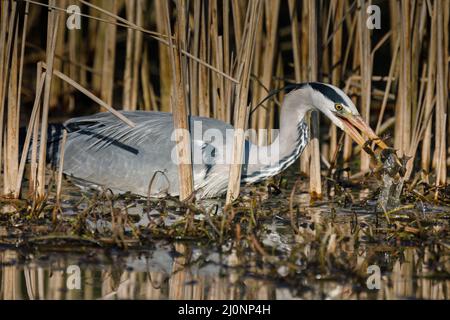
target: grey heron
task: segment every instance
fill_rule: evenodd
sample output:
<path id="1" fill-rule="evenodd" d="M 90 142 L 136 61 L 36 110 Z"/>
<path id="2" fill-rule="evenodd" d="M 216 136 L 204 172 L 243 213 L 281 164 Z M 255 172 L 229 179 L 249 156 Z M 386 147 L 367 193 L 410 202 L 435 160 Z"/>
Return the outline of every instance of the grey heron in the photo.
<path id="1" fill-rule="evenodd" d="M 119 193 L 128 192 L 139 195 L 147 196 L 150 190 L 150 195 L 157 197 L 167 194 L 178 195 L 178 166 L 173 160 L 175 142 L 171 138 L 174 126 L 171 113 L 134 111 L 122 113 L 137 125 L 133 129 L 108 112 L 70 119 L 63 124 L 68 133 L 66 142 L 63 172 L 79 186 L 105 187 Z M 277 152 L 270 154 L 269 146 L 259 146 L 246 139 L 242 165 L 242 183 L 254 183 L 276 175 L 293 163 L 300 155 L 309 141 L 310 132 L 305 116 L 309 111 L 318 110 L 327 117 L 338 127 L 350 135 L 359 145 L 364 146 L 366 142 L 363 135 L 374 141 L 382 148 L 386 148 L 385 144 L 363 120 L 351 99 L 341 89 L 328 84 L 313 82 L 296 85 L 286 96 L 281 107 L 279 133 L 271 145 L 278 144 Z M 193 134 L 191 138 L 191 149 L 193 154 L 198 153 L 202 154 L 202 161 L 192 164 L 195 190 L 197 195 L 202 198 L 214 197 L 222 194 L 227 190 L 229 171 L 229 164 L 215 160 L 223 156 L 232 139 L 220 139 Z M 202 134 L 212 130 L 228 138 L 226 131 L 233 131 L 233 127 L 225 122 L 210 118 L 189 116 L 190 129 L 200 122 Z M 267 151 L 270 162 L 258 163 L 257 155 Z M 53 135 L 52 144 L 59 143 L 59 134 Z M 50 160 L 57 164 L 58 153 L 53 153 Z"/>

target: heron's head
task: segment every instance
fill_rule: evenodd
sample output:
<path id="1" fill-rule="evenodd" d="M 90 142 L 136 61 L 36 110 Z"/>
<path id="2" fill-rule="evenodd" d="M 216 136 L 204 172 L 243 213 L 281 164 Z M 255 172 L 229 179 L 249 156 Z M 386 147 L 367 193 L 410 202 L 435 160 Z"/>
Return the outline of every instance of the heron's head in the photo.
<path id="1" fill-rule="evenodd" d="M 311 103 L 313 107 L 319 110 L 324 114 L 338 127 L 344 131 L 357 143 L 362 147 L 366 147 L 366 139 L 363 138 L 363 134 L 371 140 L 375 142 L 380 148 L 384 149 L 388 147 L 375 133 L 363 119 L 350 98 L 340 89 L 332 85 L 320 83 L 308 83 L 311 89 L 310 94 Z"/>

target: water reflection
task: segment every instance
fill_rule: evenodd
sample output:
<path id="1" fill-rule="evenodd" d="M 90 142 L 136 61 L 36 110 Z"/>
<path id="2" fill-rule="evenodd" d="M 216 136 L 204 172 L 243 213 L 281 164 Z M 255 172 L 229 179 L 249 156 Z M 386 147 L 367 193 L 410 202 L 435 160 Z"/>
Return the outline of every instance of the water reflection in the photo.
<path id="1" fill-rule="evenodd" d="M 80 198 L 79 192 L 74 191 L 72 199 L 63 202 L 64 215 L 60 219 L 62 237 L 79 232 L 71 221 L 92 206 L 92 211 L 81 220 L 87 235 L 96 232 L 90 243 L 71 243 L 79 236 L 62 243 L 51 239 L 54 230 L 46 223 L 30 223 L 20 215 L 10 216 L 11 222 L 0 223 L 0 299 L 281 299 L 449 299 L 450 265 L 448 239 L 448 209 L 422 205 L 393 212 L 388 223 L 373 211 L 369 202 L 352 202 L 347 199 L 367 199 L 369 189 L 357 189 L 354 194 L 341 194 L 335 201 L 311 204 L 308 193 L 298 191 L 291 200 L 299 205 L 291 211 L 289 199 L 283 196 L 254 200 L 246 188 L 248 200 L 238 209 L 240 216 L 232 222 L 239 227 L 222 247 L 217 239 L 208 243 L 184 242 L 173 243 L 157 240 L 149 230 L 149 221 L 160 227 L 151 231 L 166 231 L 184 216 L 170 200 L 153 203 L 148 215 L 143 214 L 149 203 L 136 201 L 131 207 L 124 201 L 113 201 L 97 198 Z M 143 232 L 140 238 L 134 238 L 129 225 L 116 229 L 129 232 L 127 240 L 137 244 L 139 250 L 103 249 L 93 248 L 103 242 L 95 240 L 115 238 L 112 216 L 131 218 L 132 224 Z M 366 282 L 369 276 L 366 269 L 373 264 L 381 268 L 380 289 L 369 290 Z M 250 218 L 257 219 L 257 228 L 250 227 Z M 179 233 L 175 233 L 162 239 L 175 239 Z M 290 190 L 294 187 L 290 181 L 285 190 Z M 105 241 L 107 247 L 116 242 Z M 196 227 L 204 228 L 199 222 Z"/>
<path id="2" fill-rule="evenodd" d="M 234 254 L 223 256 L 211 254 L 200 259 L 202 251 L 182 243 L 158 245 L 154 250 L 142 252 L 129 252 L 125 254 L 118 252 L 103 252 L 99 250 L 93 250 L 87 253 L 26 253 L 8 249 L 0 251 L 0 272 L 1 280 L 0 299 L 199 299 L 369 299 L 400 299 L 407 298 L 430 299 L 448 299 L 450 286 L 448 275 L 441 277 L 429 274 L 430 255 L 435 254 L 428 249 L 423 251 L 413 248 L 406 248 L 401 256 L 391 255 L 389 251 L 378 253 L 391 262 L 391 268 L 382 267 L 381 286 L 379 290 L 370 290 L 351 280 L 343 282 L 305 278 L 301 286 L 294 287 L 257 276 L 255 272 L 233 267 L 238 264 L 238 257 Z M 73 288 L 77 274 L 71 271 L 70 266 L 79 268 L 80 288 Z M 444 267 L 447 272 L 450 268 L 448 259 L 444 263 Z M 361 264 L 366 259 L 361 255 Z M 254 265 L 255 270 L 261 267 Z"/>

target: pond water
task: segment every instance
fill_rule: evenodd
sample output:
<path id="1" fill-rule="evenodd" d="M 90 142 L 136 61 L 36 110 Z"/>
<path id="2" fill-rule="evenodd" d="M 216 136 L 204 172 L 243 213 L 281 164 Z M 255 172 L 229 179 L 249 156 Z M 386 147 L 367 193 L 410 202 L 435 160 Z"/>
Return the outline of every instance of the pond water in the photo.
<path id="1" fill-rule="evenodd" d="M 150 249 L 126 252 L 91 250 L 84 252 L 45 252 L 27 253 L 15 250 L 2 249 L 0 254 L 1 264 L 1 298 L 6 299 L 396 299 L 412 298 L 425 299 L 449 299 L 449 277 L 440 278 L 429 271 L 427 258 L 436 253 L 428 251 L 421 252 L 413 248 L 406 248 L 399 257 L 386 250 L 378 253 L 390 268 L 382 271 L 380 289 L 369 290 L 351 281 L 342 281 L 307 277 L 292 285 L 252 275 L 252 271 L 233 266 L 237 259 L 235 255 L 222 255 L 211 252 L 206 254 L 200 249 L 184 244 L 165 244 L 161 243 Z M 189 250 L 189 258 L 183 255 Z"/>
<path id="2" fill-rule="evenodd" d="M 78 189 L 65 182 L 64 187 L 65 193 L 57 225 L 51 223 L 51 202 L 31 219 L 30 209 L 19 209 L 17 204 L 8 212 L 6 203 L 1 204 L 4 212 L 0 224 L 0 299 L 363 299 L 448 299 L 450 294 L 449 223 L 450 211 L 448 207 L 422 203 L 402 203 L 403 207 L 387 213 L 376 212 L 377 204 L 364 184 L 347 186 L 348 193 L 334 187 L 332 200 L 311 202 L 304 186 L 300 184 L 292 193 L 294 181 L 279 182 L 279 192 L 267 192 L 267 186 L 254 186 L 244 189 L 242 201 L 231 212 L 220 212 L 221 200 L 197 203 L 207 215 L 197 212 L 188 215 L 178 208 L 175 200 L 138 200 L 119 198 L 114 200 L 82 196 Z M 231 215 L 229 226 L 222 217 Z"/>

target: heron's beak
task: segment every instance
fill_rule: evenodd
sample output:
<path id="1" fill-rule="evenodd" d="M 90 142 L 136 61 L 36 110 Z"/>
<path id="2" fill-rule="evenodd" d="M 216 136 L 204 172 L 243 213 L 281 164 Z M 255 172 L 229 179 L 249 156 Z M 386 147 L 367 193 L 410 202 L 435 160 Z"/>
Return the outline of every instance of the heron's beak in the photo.
<path id="1" fill-rule="evenodd" d="M 344 124 L 344 131 L 357 143 L 364 149 L 367 145 L 367 140 L 363 138 L 363 135 L 367 136 L 369 140 L 374 141 L 381 149 L 385 149 L 388 147 L 375 133 L 370 127 L 362 118 L 361 116 L 357 115 L 347 114 L 349 115 L 339 115 Z"/>

